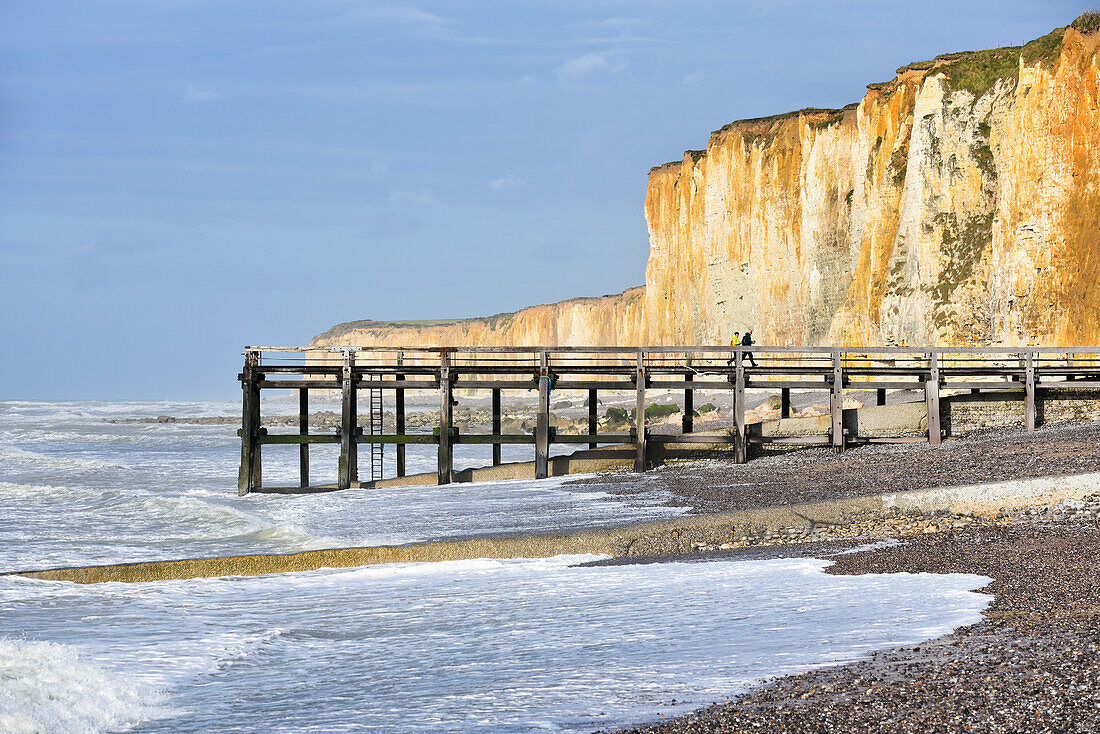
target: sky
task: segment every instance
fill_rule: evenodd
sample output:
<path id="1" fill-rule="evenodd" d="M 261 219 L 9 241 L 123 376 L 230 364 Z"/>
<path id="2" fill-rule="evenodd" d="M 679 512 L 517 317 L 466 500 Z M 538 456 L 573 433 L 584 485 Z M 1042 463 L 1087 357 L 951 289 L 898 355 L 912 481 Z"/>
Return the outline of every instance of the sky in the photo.
<path id="1" fill-rule="evenodd" d="M 839 107 L 862 98 L 867 84 L 892 78 L 897 67 L 945 52 L 1021 44 L 1072 21 L 1086 6 L 1058 0 L 832 0 L 425 2 L 131 0 L 0 0 L 0 399 L 233 399 L 244 345 L 301 345 L 340 321 L 474 317 L 572 297 L 613 293 L 643 283 L 648 246 L 643 207 L 648 170 L 705 145 L 710 132 L 731 121 L 809 107 Z"/>

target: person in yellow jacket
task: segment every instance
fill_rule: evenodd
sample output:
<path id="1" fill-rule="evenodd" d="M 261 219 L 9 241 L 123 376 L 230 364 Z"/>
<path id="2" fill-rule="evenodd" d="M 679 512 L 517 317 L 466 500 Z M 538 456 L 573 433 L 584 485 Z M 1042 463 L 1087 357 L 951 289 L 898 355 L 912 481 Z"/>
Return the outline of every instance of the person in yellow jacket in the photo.
<path id="1" fill-rule="evenodd" d="M 730 347 L 736 347 L 741 345 L 740 332 L 736 332 L 730 342 Z M 727 359 L 727 366 L 731 366 L 734 360 L 734 356 L 733 353 L 728 361 Z"/>

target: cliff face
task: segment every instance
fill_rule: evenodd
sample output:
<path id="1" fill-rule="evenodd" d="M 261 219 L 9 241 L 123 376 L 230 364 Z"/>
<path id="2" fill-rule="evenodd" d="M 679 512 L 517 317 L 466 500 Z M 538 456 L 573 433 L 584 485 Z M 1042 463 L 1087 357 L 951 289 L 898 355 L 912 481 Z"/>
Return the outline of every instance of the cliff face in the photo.
<path id="1" fill-rule="evenodd" d="M 314 343 L 434 345 L 695 344 L 726 343 L 733 331 L 752 327 L 760 343 L 861 345 L 1100 344 L 1100 212 L 1100 18 L 1086 14 L 1073 25 L 1019 48 L 949 55 L 900 69 L 894 81 L 870 86 L 860 104 L 834 111 L 809 110 L 773 118 L 736 122 L 712 134 L 706 149 L 651 170 L 645 205 L 651 247 L 644 288 L 601 299 L 578 299 L 524 310 L 508 317 L 427 327 L 336 327 Z"/>

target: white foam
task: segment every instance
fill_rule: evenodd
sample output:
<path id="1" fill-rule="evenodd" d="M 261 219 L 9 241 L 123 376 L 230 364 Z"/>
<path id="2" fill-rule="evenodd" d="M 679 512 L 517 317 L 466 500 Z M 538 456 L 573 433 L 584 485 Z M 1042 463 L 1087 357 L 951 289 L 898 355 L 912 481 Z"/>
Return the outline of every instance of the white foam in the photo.
<path id="1" fill-rule="evenodd" d="M 161 705 L 164 696 L 157 688 L 137 678 L 107 669 L 87 660 L 72 646 L 47 642 L 34 642 L 0 639 L 0 731 L 12 734 L 69 734 L 126 730 L 144 721 L 171 713 Z"/>

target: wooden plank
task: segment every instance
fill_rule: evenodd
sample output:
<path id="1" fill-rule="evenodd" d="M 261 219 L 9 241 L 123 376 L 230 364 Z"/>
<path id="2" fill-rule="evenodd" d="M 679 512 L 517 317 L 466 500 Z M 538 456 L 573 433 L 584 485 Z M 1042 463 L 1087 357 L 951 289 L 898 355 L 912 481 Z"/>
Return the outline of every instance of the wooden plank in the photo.
<path id="1" fill-rule="evenodd" d="M 456 380 L 454 383 L 454 389 L 467 389 L 490 390 L 494 389 L 521 390 L 529 390 L 538 388 L 538 382 L 536 378 L 529 380 Z"/>
<path id="2" fill-rule="evenodd" d="M 635 378 L 636 400 L 635 432 L 636 434 L 634 471 L 639 472 L 645 472 L 647 465 L 647 458 L 645 418 L 646 380 L 645 351 L 638 349 L 636 359 L 636 371 Z"/>
<path id="3" fill-rule="evenodd" d="M 453 422 L 453 402 L 450 352 L 445 350 L 439 352 L 440 378 L 438 386 L 440 397 L 440 417 L 437 458 L 437 470 L 438 484 L 443 485 L 451 483 L 453 478 L 452 426 Z"/>
<path id="4" fill-rule="evenodd" d="M 598 432 L 598 389 L 589 389 L 588 400 L 589 404 L 588 417 L 588 430 L 590 435 L 596 435 Z M 589 444 L 589 448 L 593 449 L 597 448 L 597 444 L 593 442 Z"/>
<path id="5" fill-rule="evenodd" d="M 357 416 L 357 392 L 352 373 L 354 354 L 349 351 L 344 354 L 344 369 L 342 377 L 341 425 L 340 434 L 340 454 L 338 468 L 338 488 L 347 489 L 358 480 L 356 435 L 358 431 Z"/>
<path id="6" fill-rule="evenodd" d="M 781 389 L 781 399 L 780 418 L 789 418 L 791 405 L 790 402 L 790 388 L 785 387 Z"/>
<path id="7" fill-rule="evenodd" d="M 942 437 L 940 407 L 940 372 L 939 353 L 931 350 L 927 354 L 929 377 L 925 384 L 925 391 L 927 411 L 928 442 L 934 445 L 941 444 Z"/>
<path id="8" fill-rule="evenodd" d="M 309 411 L 308 388 L 299 388 L 299 434 L 305 438 L 309 433 Z M 299 486 L 304 488 L 310 486 L 309 475 L 309 446 L 307 442 L 300 445 L 299 457 L 300 481 Z"/>
<path id="9" fill-rule="evenodd" d="M 769 436 L 765 437 L 757 436 L 749 436 L 746 441 L 751 444 L 759 444 L 763 445 L 770 444 L 813 445 L 830 445 L 832 440 L 830 436 L 826 435 L 808 435 L 806 436 Z"/>
<path id="10" fill-rule="evenodd" d="M 313 444 L 339 444 L 342 439 L 338 433 L 332 434 L 311 434 L 307 435 L 293 434 L 268 434 L 259 436 L 257 439 L 258 444 L 263 445 L 297 445 L 301 446 Z"/>
<path id="11" fill-rule="evenodd" d="M 686 387 L 684 390 L 684 408 L 682 422 L 682 433 L 689 434 L 693 432 L 694 392 L 692 388 Z M 684 379 L 685 383 L 694 383 L 694 374 L 689 371 L 684 373 Z M 689 369 L 691 365 L 690 354 L 686 361 Z"/>
<path id="12" fill-rule="evenodd" d="M 561 390 L 591 390 L 589 389 L 633 391 L 635 387 L 633 380 L 627 381 L 578 380 L 573 380 L 559 379 L 555 384 L 555 388 Z M 527 386 L 520 389 L 529 389 Z"/>
<path id="13" fill-rule="evenodd" d="M 1036 427 L 1036 387 L 1035 356 L 1034 352 L 1030 351 L 1026 353 L 1025 378 L 1025 431 L 1034 431 Z"/>
<path id="14" fill-rule="evenodd" d="M 405 434 L 406 426 L 405 388 L 395 388 L 395 430 L 398 435 Z M 406 477 L 406 451 L 405 444 L 401 443 L 396 446 L 396 477 Z M 399 353 L 397 360 L 398 368 L 404 365 L 404 353 Z M 405 382 L 405 373 L 395 373 L 396 381 Z"/>
<path id="15" fill-rule="evenodd" d="M 460 433 L 452 441 L 457 444 L 488 445 L 498 446 L 502 444 L 531 445 L 535 444 L 536 440 L 535 436 L 531 434 L 464 434 Z"/>
<path id="16" fill-rule="evenodd" d="M 733 435 L 682 434 L 678 435 L 674 434 L 655 434 L 651 433 L 647 440 L 652 443 L 663 444 L 737 444 L 737 437 Z"/>
<path id="17" fill-rule="evenodd" d="M 313 389 L 340 390 L 342 387 L 342 381 L 338 378 L 329 380 L 262 380 L 257 382 L 257 389 L 264 389 L 296 390 L 304 388 Z"/>
<path id="18" fill-rule="evenodd" d="M 743 351 L 739 347 L 735 353 L 734 409 L 736 438 L 735 445 L 735 463 L 747 463 L 748 453 L 748 447 L 746 441 L 745 416 L 745 397 L 746 381 Z"/>
<path id="19" fill-rule="evenodd" d="M 502 430 L 502 421 L 501 390 L 498 388 L 492 390 L 492 428 L 491 433 L 495 436 L 501 436 Z M 501 447 L 499 443 L 493 443 L 492 448 L 492 465 L 497 466 L 501 465 L 502 461 Z"/>
<path id="20" fill-rule="evenodd" d="M 434 434 L 374 434 L 365 436 L 361 436 L 357 439 L 359 443 L 390 444 L 395 445 L 399 447 L 406 444 L 429 445 L 438 444 L 438 436 Z M 455 438 L 452 435 L 452 444 Z"/>
<path id="21" fill-rule="evenodd" d="M 843 430 L 843 399 L 844 377 L 842 354 L 840 350 L 832 350 L 832 386 L 830 391 L 831 441 L 834 452 L 839 454 L 845 452 L 845 438 Z"/>
<path id="22" fill-rule="evenodd" d="M 632 445 L 635 441 L 635 433 L 625 433 L 582 434 L 562 434 L 554 433 L 550 443 L 563 444 L 576 444 L 591 443 L 594 439 L 599 444 L 622 444 L 627 443 Z"/>
<path id="23" fill-rule="evenodd" d="M 540 362 L 538 382 L 538 401 L 536 418 L 535 449 L 535 478 L 540 480 L 548 477 L 549 438 L 549 421 L 550 385 L 548 353 L 544 350 L 539 355 Z"/>

